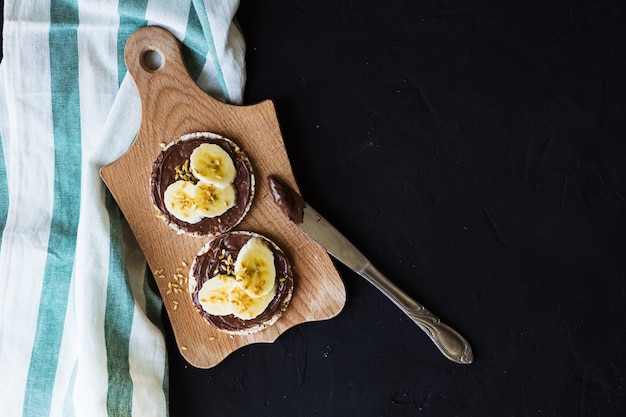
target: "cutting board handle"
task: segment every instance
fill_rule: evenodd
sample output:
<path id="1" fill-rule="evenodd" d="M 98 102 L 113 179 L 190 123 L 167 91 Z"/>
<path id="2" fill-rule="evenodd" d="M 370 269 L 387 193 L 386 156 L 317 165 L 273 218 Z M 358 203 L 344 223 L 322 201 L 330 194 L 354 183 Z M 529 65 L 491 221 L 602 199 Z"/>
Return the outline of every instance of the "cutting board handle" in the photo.
<path id="1" fill-rule="evenodd" d="M 217 112 L 219 106 L 228 106 L 208 95 L 196 84 L 189 74 L 183 60 L 180 42 L 168 31 L 158 26 L 146 26 L 135 31 L 127 40 L 124 57 L 126 65 L 138 89 L 142 105 L 142 126 L 152 126 L 156 133 L 166 128 L 165 123 L 171 123 L 170 119 L 161 117 L 177 110 L 181 104 L 194 106 L 194 100 L 202 100 L 204 106 L 214 107 Z M 190 103 L 180 103 L 180 97 L 189 97 Z M 179 100 L 171 100 L 174 96 Z"/>
<path id="2" fill-rule="evenodd" d="M 140 93 L 151 83 L 156 82 L 164 77 L 168 78 L 180 74 L 182 70 L 185 79 L 189 78 L 182 57 L 180 44 L 172 34 L 164 29 L 156 26 L 147 26 L 137 30 L 127 39 L 124 56 L 125 63 L 137 86 Z M 161 61 L 158 64 L 154 58 Z"/>

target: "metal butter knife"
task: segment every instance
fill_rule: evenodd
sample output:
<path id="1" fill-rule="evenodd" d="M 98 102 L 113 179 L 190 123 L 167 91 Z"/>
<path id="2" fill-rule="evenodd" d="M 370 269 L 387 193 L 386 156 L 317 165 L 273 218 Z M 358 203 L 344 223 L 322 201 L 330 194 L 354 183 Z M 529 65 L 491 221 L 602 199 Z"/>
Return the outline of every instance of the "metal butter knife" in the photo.
<path id="1" fill-rule="evenodd" d="M 270 175 L 268 179 L 274 200 L 286 215 L 301 229 L 324 248 L 328 253 L 363 277 L 383 293 L 425 332 L 445 357 L 458 364 L 470 364 L 473 360 L 473 353 L 468 341 L 455 330 L 441 322 L 439 318 L 396 286 L 368 261 L 366 257 L 333 226 L 310 206 L 303 199 L 296 191 L 276 176 Z"/>

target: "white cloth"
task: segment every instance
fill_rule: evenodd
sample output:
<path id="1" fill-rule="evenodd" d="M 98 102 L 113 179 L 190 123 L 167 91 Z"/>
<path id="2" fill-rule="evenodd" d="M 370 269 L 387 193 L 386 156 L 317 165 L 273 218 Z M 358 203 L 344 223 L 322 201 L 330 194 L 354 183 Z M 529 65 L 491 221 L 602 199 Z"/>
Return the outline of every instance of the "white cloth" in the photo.
<path id="1" fill-rule="evenodd" d="M 124 40 L 137 28 L 149 24 L 167 28 L 186 45 L 184 49 L 190 71 L 202 87 L 216 98 L 240 104 L 245 80 L 243 38 L 233 22 L 239 0 L 4 0 L 3 57 L 0 68 L 0 274 L 0 414 L 4 416 L 168 416 L 168 374 L 164 338 L 160 326 L 161 302 L 154 289 L 143 257 L 111 195 L 99 177 L 99 168 L 121 156 L 130 146 L 138 130 L 140 111 L 138 93 L 123 64 Z"/>

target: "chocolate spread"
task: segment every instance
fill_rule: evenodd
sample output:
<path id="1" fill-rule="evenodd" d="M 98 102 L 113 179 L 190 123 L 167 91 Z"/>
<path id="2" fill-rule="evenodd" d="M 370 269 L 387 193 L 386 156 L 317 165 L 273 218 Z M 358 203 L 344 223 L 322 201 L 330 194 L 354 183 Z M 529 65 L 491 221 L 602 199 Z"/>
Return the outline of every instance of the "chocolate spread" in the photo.
<path id="1" fill-rule="evenodd" d="M 231 141 L 224 138 L 208 136 L 203 136 L 190 139 L 180 140 L 165 148 L 154 162 L 151 177 L 151 193 L 153 202 L 171 226 L 188 233 L 200 235 L 217 235 L 232 229 L 240 222 L 249 209 L 254 193 L 254 179 L 250 162 L 241 149 Z M 236 201 L 234 206 L 221 215 L 213 218 L 208 217 L 195 224 L 188 223 L 176 218 L 168 211 L 164 202 L 164 193 L 168 186 L 176 181 L 176 168 L 182 166 L 190 157 L 195 148 L 204 143 L 212 143 L 221 146 L 231 157 L 238 172 L 233 184 L 236 189 Z"/>
<path id="2" fill-rule="evenodd" d="M 293 293 L 294 283 L 290 265 L 286 256 L 282 250 L 272 242 L 262 236 L 251 232 L 237 231 L 221 235 L 213 239 L 208 245 L 205 252 L 197 256 L 190 270 L 190 276 L 195 278 L 197 282 L 191 294 L 192 302 L 203 318 L 210 324 L 222 330 L 233 333 L 247 333 L 248 329 L 260 328 L 272 323 L 287 307 Z M 255 236 L 262 238 L 273 252 L 276 271 L 276 294 L 266 309 L 258 316 L 249 320 L 244 320 L 233 315 L 219 316 L 212 315 L 203 310 L 199 301 L 199 290 L 207 280 L 217 275 L 223 268 L 223 260 L 230 256 L 235 260 L 240 249 L 248 240 Z"/>
<path id="3" fill-rule="evenodd" d="M 282 210 L 289 219 L 297 224 L 303 223 L 303 211 L 306 206 L 306 204 L 302 197 L 292 188 L 276 176 L 270 175 L 268 179 L 272 194 L 275 202 Z"/>

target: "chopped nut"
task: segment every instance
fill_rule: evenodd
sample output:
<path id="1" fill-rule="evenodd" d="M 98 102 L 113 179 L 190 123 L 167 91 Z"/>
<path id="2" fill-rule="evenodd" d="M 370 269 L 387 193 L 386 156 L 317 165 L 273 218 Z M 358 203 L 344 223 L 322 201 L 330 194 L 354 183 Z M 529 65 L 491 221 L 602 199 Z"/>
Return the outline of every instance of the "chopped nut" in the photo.
<path id="1" fill-rule="evenodd" d="M 197 179 L 190 170 L 189 165 L 189 160 L 186 160 L 184 164 L 180 165 L 174 167 L 175 173 L 175 180 L 182 180 L 195 183 L 195 185 L 198 181 Z"/>

